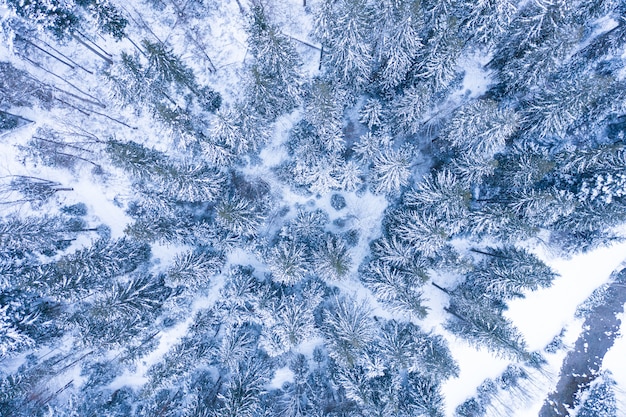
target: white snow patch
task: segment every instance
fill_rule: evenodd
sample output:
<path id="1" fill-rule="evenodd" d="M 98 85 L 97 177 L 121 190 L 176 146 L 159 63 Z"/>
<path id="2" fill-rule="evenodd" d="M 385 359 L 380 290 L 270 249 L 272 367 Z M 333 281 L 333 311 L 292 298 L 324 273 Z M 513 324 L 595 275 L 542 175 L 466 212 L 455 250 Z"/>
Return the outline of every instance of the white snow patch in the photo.
<path id="1" fill-rule="evenodd" d="M 620 334 L 615 340 L 613 345 L 606 354 L 603 361 L 603 368 L 611 371 L 613 379 L 617 382 L 617 392 L 626 395 L 626 338 L 623 333 L 626 331 L 626 313 L 622 313 L 617 316 L 621 321 Z"/>
<path id="2" fill-rule="evenodd" d="M 461 89 L 456 93 L 464 96 L 467 95 L 467 98 L 475 98 L 480 96 L 486 92 L 488 87 L 491 82 L 491 77 L 489 72 L 484 68 L 491 58 L 490 54 L 477 52 L 471 55 L 468 55 L 459 59 L 459 66 L 465 73 Z"/>
<path id="3" fill-rule="evenodd" d="M 134 370 L 127 370 L 111 382 L 107 388 L 113 390 L 126 386 L 133 388 L 139 388 L 149 381 L 146 374 L 150 367 L 162 360 L 163 356 L 175 346 L 187 333 L 189 327 L 193 322 L 197 312 L 201 310 L 209 307 L 217 301 L 221 294 L 221 289 L 225 282 L 224 275 L 219 275 L 213 278 L 213 283 L 206 297 L 200 297 L 195 300 L 189 313 L 186 320 L 160 332 L 159 336 L 160 338 L 157 348 L 141 359 Z"/>
<path id="4" fill-rule="evenodd" d="M 76 182 L 71 182 L 71 187 L 73 187 L 78 201 L 84 202 L 88 208 L 88 213 L 97 217 L 105 224 L 111 228 L 111 237 L 118 238 L 124 236 L 124 230 L 127 225 L 132 222 L 131 218 L 124 212 L 123 208 L 113 203 L 118 187 L 103 187 L 97 186 L 93 179 L 86 176 L 80 176 Z"/>
<path id="5" fill-rule="evenodd" d="M 495 378 L 501 374 L 506 368 L 510 362 L 504 359 L 494 357 L 493 354 L 485 350 L 479 351 L 472 347 L 462 342 L 453 343 L 455 341 L 449 339 L 451 353 L 457 361 L 460 368 L 459 377 L 448 380 L 442 386 L 442 392 L 444 396 L 447 416 L 453 416 L 456 407 L 462 403 L 467 399 L 475 395 L 477 387 L 487 378 Z"/>
<path id="6" fill-rule="evenodd" d="M 560 275 L 549 288 L 542 289 L 526 294 L 526 298 L 513 300 L 509 304 L 509 310 L 504 313 L 523 334 L 530 350 L 539 350 L 549 343 L 552 339 L 573 317 L 577 307 L 581 303 L 598 287 L 607 281 L 613 271 L 620 266 L 626 256 L 626 242 L 608 247 L 599 248 L 590 252 L 578 255 L 570 259 L 543 259 L 552 269 Z M 541 253 L 536 254 L 542 258 Z"/>
<path id="7" fill-rule="evenodd" d="M 273 378 L 270 382 L 268 386 L 269 389 L 278 389 L 282 388 L 283 384 L 289 382 L 293 382 L 294 378 L 294 373 L 286 366 L 276 370 Z"/>

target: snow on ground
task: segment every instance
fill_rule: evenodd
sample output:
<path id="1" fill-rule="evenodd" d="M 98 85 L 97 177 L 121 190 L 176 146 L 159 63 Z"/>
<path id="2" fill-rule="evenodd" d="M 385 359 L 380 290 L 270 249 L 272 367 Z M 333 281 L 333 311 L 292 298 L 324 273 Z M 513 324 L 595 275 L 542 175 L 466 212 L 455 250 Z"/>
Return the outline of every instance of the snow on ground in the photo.
<path id="1" fill-rule="evenodd" d="M 522 417 L 537 416 L 544 403 L 545 400 L 554 389 L 558 381 L 562 364 L 570 350 L 574 345 L 576 341 L 583 329 L 582 327 L 584 320 L 577 319 L 569 323 L 561 339 L 564 347 L 553 353 L 541 352 L 548 363 L 539 371 L 534 371 L 528 368 L 525 369 L 530 372 L 531 377 L 530 383 L 525 386 L 528 390 L 528 397 L 525 402 L 516 409 L 515 414 L 511 417 Z"/>
<path id="2" fill-rule="evenodd" d="M 266 389 L 278 389 L 282 388 L 283 384 L 287 382 L 293 382 L 294 378 L 294 373 L 290 370 L 288 366 L 276 369 L 273 379 L 270 382 L 266 387 Z"/>
<path id="3" fill-rule="evenodd" d="M 621 406 L 626 408 L 626 334 L 626 313 L 622 313 L 618 316 L 621 320 L 620 336 L 615 339 L 614 344 L 604 357 L 603 364 L 603 369 L 610 370 L 613 378 L 617 383 L 617 395 L 625 398 Z"/>
<path id="4" fill-rule="evenodd" d="M 500 375 L 506 368 L 510 361 L 503 359 L 494 357 L 493 354 L 485 349 L 479 351 L 460 340 L 456 340 L 449 335 L 448 339 L 449 345 L 452 355 L 458 363 L 460 370 L 459 377 L 447 380 L 442 386 L 442 391 L 445 401 L 446 416 L 453 416 L 457 406 L 476 394 L 476 388 L 487 378 L 494 378 Z"/>
<path id="5" fill-rule="evenodd" d="M 82 176 L 67 184 L 74 189 L 75 199 L 86 204 L 88 209 L 88 213 L 95 216 L 105 224 L 111 228 L 111 238 L 120 238 L 124 236 L 124 230 L 127 225 L 132 222 L 131 218 L 125 213 L 124 208 L 114 203 L 118 190 L 126 188 L 124 184 L 115 184 L 115 186 L 99 186 L 98 182 L 87 176 Z"/>
<path id="6" fill-rule="evenodd" d="M 150 367 L 154 365 L 162 359 L 164 355 L 172 349 L 187 333 L 189 327 L 193 322 L 197 312 L 204 309 L 208 308 L 216 303 L 221 294 L 221 289 L 225 283 L 225 278 L 222 274 L 212 277 L 212 284 L 210 288 L 207 292 L 208 296 L 203 296 L 196 299 L 193 304 L 191 310 L 187 315 L 187 319 L 178 323 L 172 327 L 162 330 L 158 336 L 159 342 L 157 348 L 153 350 L 145 356 L 140 359 L 135 369 L 131 370 L 127 369 L 124 374 L 120 375 L 109 384 L 108 388 L 114 390 L 127 386 L 134 388 L 139 388 L 149 381 L 146 374 Z"/>
<path id="7" fill-rule="evenodd" d="M 491 58 L 491 55 L 478 51 L 459 59 L 459 68 L 465 72 L 461 88 L 451 96 L 451 101 L 457 101 L 458 98 L 463 97 L 467 99 L 476 98 L 485 93 L 491 82 L 490 72 L 485 70 L 485 66 Z"/>
<path id="8" fill-rule="evenodd" d="M 530 350 L 540 350 L 571 321 L 577 307 L 581 303 L 598 287 L 607 281 L 612 273 L 621 266 L 626 257 L 626 242 L 607 247 L 599 248 L 589 252 L 575 256 L 570 259 L 546 259 L 545 254 L 537 253 L 538 256 L 559 274 L 551 287 L 537 290 L 526 295 L 525 299 L 517 299 L 509 302 L 509 310 L 504 313 L 523 334 Z"/>

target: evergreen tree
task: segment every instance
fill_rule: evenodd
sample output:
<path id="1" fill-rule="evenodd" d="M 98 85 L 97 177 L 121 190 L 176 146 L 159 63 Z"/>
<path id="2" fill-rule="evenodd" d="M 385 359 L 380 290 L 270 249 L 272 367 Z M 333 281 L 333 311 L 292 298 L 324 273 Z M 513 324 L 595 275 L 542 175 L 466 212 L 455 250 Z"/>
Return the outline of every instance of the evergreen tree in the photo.
<path id="1" fill-rule="evenodd" d="M 49 216 L 20 218 L 12 214 L 0 222 L 0 253 L 10 256 L 22 256 L 33 253 L 51 254 L 68 246 L 79 232 L 87 231 L 82 220 L 63 216 Z"/>
<path id="2" fill-rule="evenodd" d="M 336 299 L 330 309 L 325 312 L 321 330 L 326 338 L 330 356 L 344 367 L 349 368 L 357 366 L 360 362 L 366 349 L 375 336 L 374 323 L 370 315 L 370 310 L 365 303 L 346 297 Z"/>
<path id="3" fill-rule="evenodd" d="M 277 245 L 272 248 L 267 256 L 267 262 L 269 267 L 273 274 L 273 279 L 287 285 L 293 285 L 299 283 L 309 273 L 312 266 L 308 260 L 308 252 L 306 246 L 286 240 L 281 240 Z"/>
<path id="4" fill-rule="evenodd" d="M 111 140 L 107 142 L 106 151 L 114 165 L 124 169 L 134 176 L 138 186 L 148 192 L 159 193 L 165 198 L 172 201 L 203 202 L 211 201 L 216 198 L 224 183 L 224 179 L 220 172 L 215 169 L 200 163 L 185 162 L 177 164 L 172 161 L 163 153 L 149 149 L 134 142 L 122 142 Z"/>
<path id="5" fill-rule="evenodd" d="M 19 352 L 28 347 L 34 345 L 34 341 L 28 336 L 15 327 L 6 313 L 9 306 L 5 304 L 0 310 L 0 360 L 3 360 L 16 352 Z"/>
<path id="6" fill-rule="evenodd" d="M 429 86 L 422 83 L 418 85 L 410 87 L 404 90 L 402 95 L 398 96 L 392 103 L 391 113 L 397 122 L 397 126 L 392 126 L 400 132 L 405 133 L 414 134 L 420 131 L 425 122 L 425 118 L 435 98 L 433 89 Z"/>
<path id="7" fill-rule="evenodd" d="M 227 417 L 253 417 L 259 408 L 260 396 L 268 379 L 266 364 L 263 359 L 259 357 L 251 357 L 238 363 L 226 385 L 226 389 L 224 393 L 219 394 L 221 405 L 218 411 L 219 415 Z"/>
<path id="8" fill-rule="evenodd" d="M 371 130 L 375 127 L 381 127 L 384 123 L 385 116 L 383 107 L 380 100 L 373 98 L 369 98 L 365 103 L 359 112 L 359 121 L 367 126 Z"/>
<path id="9" fill-rule="evenodd" d="M 112 288 L 100 295 L 88 308 L 86 312 L 77 312 L 71 320 L 76 324 L 81 345 L 100 349 L 113 348 L 128 343 L 128 339 L 141 336 L 157 316 L 162 305 L 173 293 L 172 289 L 164 285 L 164 277 L 145 275 L 132 278 L 125 282 L 117 282 Z"/>
<path id="10" fill-rule="evenodd" d="M 472 250 L 486 257 L 485 262 L 477 266 L 468 276 L 465 286 L 476 293 L 490 294 L 504 299 L 523 296 L 522 292 L 526 290 L 536 290 L 541 287 L 548 287 L 557 275 L 546 265 L 534 255 L 524 250 L 511 247 L 506 247 L 498 249 L 490 248 Z"/>
<path id="11" fill-rule="evenodd" d="M 35 0 L 29 0 L 21 2 L 14 0 L 7 0 L 7 4 L 15 10 L 16 14 L 26 20 L 41 26 L 52 33 L 58 40 L 68 37 L 71 33 L 79 28 L 81 23 L 80 16 L 65 3 L 58 0 L 54 0 L 46 2 Z"/>
<path id="12" fill-rule="evenodd" d="M 422 292 L 421 288 L 423 284 L 428 278 L 424 271 L 408 271 L 394 268 L 394 267 L 376 262 L 371 262 L 363 272 L 360 278 L 373 292 L 377 299 L 393 310 L 419 318 L 424 318 L 427 314 L 428 308 L 423 305 Z"/>
<path id="13" fill-rule="evenodd" d="M 404 83 L 423 46 L 420 36 L 421 26 L 425 24 L 421 7 L 411 1 L 390 1 L 378 1 L 373 15 L 375 20 L 374 26 L 379 38 L 374 37 L 375 50 L 374 55 L 380 68 L 375 76 L 375 78 L 384 90 L 391 90 Z"/>
<path id="14" fill-rule="evenodd" d="M 209 283 L 212 276 L 220 272 L 224 262 L 223 254 L 211 250 L 207 248 L 197 248 L 197 249 L 181 253 L 177 255 L 167 273 L 167 279 L 174 287 L 180 285 L 187 287 L 191 291 L 205 287 Z"/>
<path id="15" fill-rule="evenodd" d="M 248 97 L 254 109 L 260 114 L 272 120 L 278 116 L 291 110 L 298 104 L 300 93 L 300 77 L 298 72 L 300 64 L 300 59 L 290 39 L 280 31 L 278 26 L 270 22 L 263 8 L 258 5 L 253 5 L 251 12 L 250 22 L 247 29 L 249 36 L 248 40 L 250 51 L 254 60 L 249 69 L 249 87 L 247 93 Z"/>
<path id="16" fill-rule="evenodd" d="M 216 208 L 217 223 L 231 232 L 237 235 L 254 236 L 264 220 L 264 214 L 261 207 L 249 200 L 235 195 L 236 196 L 228 197 L 219 202 Z"/>
<path id="17" fill-rule="evenodd" d="M 410 150 L 405 148 L 397 150 L 388 149 L 381 152 L 374 160 L 374 164 L 372 170 L 372 176 L 373 190 L 377 193 L 397 193 L 401 187 L 408 185 L 410 176 L 411 156 Z"/>
<path id="18" fill-rule="evenodd" d="M 344 240 L 332 235 L 326 235 L 322 240 L 313 255 L 314 259 L 313 264 L 315 269 L 322 278 L 332 280 L 339 280 L 345 277 L 349 271 L 352 263 L 351 258 L 348 252 L 348 248 Z"/>
<path id="19" fill-rule="evenodd" d="M 335 2 L 325 0 L 321 5 L 316 18 L 315 31 L 316 38 L 322 43 L 324 51 L 323 56 L 323 63 L 341 82 L 358 86 L 366 82 L 370 76 L 373 55 L 370 36 L 371 32 L 373 11 L 366 0 L 343 0 Z"/>
<path id="20" fill-rule="evenodd" d="M 423 212 L 430 213 L 447 222 L 461 222 L 466 215 L 468 207 L 468 202 L 470 198 L 469 193 L 461 185 L 456 177 L 452 172 L 444 170 L 437 173 L 428 178 L 417 185 L 415 190 L 409 192 L 404 195 L 404 201 L 406 206 L 410 207 Z"/>
<path id="21" fill-rule="evenodd" d="M 501 313 L 487 302 L 486 297 L 476 298 L 460 290 L 450 293 L 450 306 L 444 309 L 452 316 L 446 324 L 446 328 L 454 334 L 465 339 L 470 343 L 480 348 L 485 347 L 501 356 L 523 362 L 529 362 L 533 357 L 527 352 L 525 341 L 509 320 L 503 317 Z"/>

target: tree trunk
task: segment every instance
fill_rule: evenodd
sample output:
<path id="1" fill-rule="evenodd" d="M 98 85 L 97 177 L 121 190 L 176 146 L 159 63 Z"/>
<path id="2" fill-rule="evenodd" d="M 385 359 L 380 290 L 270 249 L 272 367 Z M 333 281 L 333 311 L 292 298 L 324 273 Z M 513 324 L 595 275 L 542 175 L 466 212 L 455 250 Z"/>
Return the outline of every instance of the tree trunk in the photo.
<path id="1" fill-rule="evenodd" d="M 449 295 L 450 295 L 450 291 L 445 288 L 442 287 L 435 283 L 436 282 L 431 281 L 431 284 L 436 287 L 436 288 Z"/>
<path id="2" fill-rule="evenodd" d="M 113 55 L 107 52 L 97 44 L 89 39 L 88 37 L 81 32 L 79 31 L 77 31 L 78 34 L 88 41 L 98 49 L 104 54 L 110 58 L 114 57 L 113 56 Z"/>
<path id="3" fill-rule="evenodd" d="M 60 146 L 67 147 L 86 152 L 93 153 L 93 151 L 74 145 L 63 142 L 53 140 L 44 138 L 37 136 L 32 136 L 33 139 L 59 145 Z"/>
<path id="4" fill-rule="evenodd" d="M 110 65 L 114 62 L 108 57 L 99 52 L 89 45 L 84 41 L 77 35 L 73 33 L 72 36 L 73 38 L 89 50 L 101 58 Z"/>
<path id="5" fill-rule="evenodd" d="M 137 128 L 139 127 L 129 125 L 124 122 L 117 119 L 106 114 L 102 113 L 93 110 L 89 110 L 93 113 L 107 118 L 122 125 L 132 129 L 135 130 L 139 129 Z"/>
<path id="6" fill-rule="evenodd" d="M 51 57 L 62 63 L 72 69 L 76 68 L 71 64 L 65 61 L 53 54 L 42 48 L 30 41 L 18 35 L 17 39 L 26 43 L 41 51 Z"/>
<path id="7" fill-rule="evenodd" d="M 37 40 L 41 42 L 45 45 L 70 62 L 74 65 L 82 69 L 86 72 L 93 75 L 93 72 L 84 67 L 80 64 L 76 62 L 71 58 L 66 55 L 62 52 L 58 50 L 43 40 L 37 39 Z"/>
<path id="8" fill-rule="evenodd" d="M 90 114 L 83 110 L 63 100 L 56 97 L 55 98 L 56 100 L 76 110 L 89 117 L 90 115 Z"/>
<path id="9" fill-rule="evenodd" d="M 35 82 L 41 85 L 55 89 L 71 96 L 85 102 L 104 108 L 107 106 L 99 102 L 97 98 L 85 92 L 64 78 L 45 68 L 37 62 L 32 60 L 27 57 L 20 55 L 23 59 L 29 62 L 33 65 L 47 73 L 55 77 L 60 79 L 81 93 L 93 99 L 94 101 L 84 98 L 68 92 L 60 88 L 50 84 L 47 84 L 36 78 L 31 74 L 28 75 L 29 78 Z"/>
<path id="10" fill-rule="evenodd" d="M 322 67 L 322 62 L 324 50 L 324 47 L 323 44 L 320 50 L 320 57 L 318 69 L 319 70 L 321 71 Z"/>
<path id="11" fill-rule="evenodd" d="M 472 252 L 484 255 L 494 257 L 505 259 L 511 259 L 505 256 L 492 253 L 479 250 L 480 249 L 471 248 L 470 251 L 472 251 Z"/>

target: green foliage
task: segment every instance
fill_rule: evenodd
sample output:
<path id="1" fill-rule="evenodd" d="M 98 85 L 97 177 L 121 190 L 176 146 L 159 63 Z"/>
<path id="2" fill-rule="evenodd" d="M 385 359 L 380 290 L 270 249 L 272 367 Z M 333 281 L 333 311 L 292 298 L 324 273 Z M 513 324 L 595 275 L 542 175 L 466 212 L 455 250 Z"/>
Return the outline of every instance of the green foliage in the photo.
<path id="1" fill-rule="evenodd" d="M 47 1 L 35 0 L 18 1 L 12 0 L 7 0 L 8 5 L 13 8 L 19 16 L 34 23 L 42 25 L 45 29 L 49 31 L 59 40 L 70 36 L 73 31 L 77 30 L 82 22 L 76 11 L 69 8 L 67 4 L 58 0 Z"/>
<path id="2" fill-rule="evenodd" d="M 127 171 L 135 178 L 137 187 L 145 193 L 156 192 L 161 193 L 162 197 L 171 201 L 202 202 L 210 201 L 216 198 L 224 183 L 224 179 L 220 172 L 215 169 L 201 163 L 193 163 L 189 162 L 175 163 L 163 153 L 145 147 L 134 142 L 121 142 L 111 139 L 107 144 L 106 151 L 113 164 Z"/>
<path id="3" fill-rule="evenodd" d="M 525 342 L 522 336 L 509 320 L 504 317 L 497 309 L 489 305 L 488 297 L 474 298 L 459 291 L 452 293 L 450 301 L 450 306 L 445 309 L 451 316 L 445 327 L 451 332 L 465 339 L 470 343 L 479 348 L 485 347 L 500 356 L 522 362 L 528 362 L 532 356 L 527 352 Z"/>
<path id="4" fill-rule="evenodd" d="M 252 106 L 257 113 L 272 120 L 278 116 L 291 110 L 297 105 L 300 99 L 300 86 L 301 82 L 299 73 L 300 59 L 289 37 L 282 33 L 277 25 L 270 22 L 263 8 L 256 4 L 251 11 L 250 21 L 247 30 L 249 34 L 248 42 L 251 54 L 254 60 L 248 70 L 248 87 L 246 95 Z"/>
<path id="5" fill-rule="evenodd" d="M 330 356 L 344 367 L 349 368 L 357 366 L 362 359 L 365 350 L 374 339 L 375 333 L 374 323 L 370 309 L 364 302 L 346 297 L 335 300 L 332 306 L 324 315 L 324 321 L 321 330 L 326 338 Z"/>

